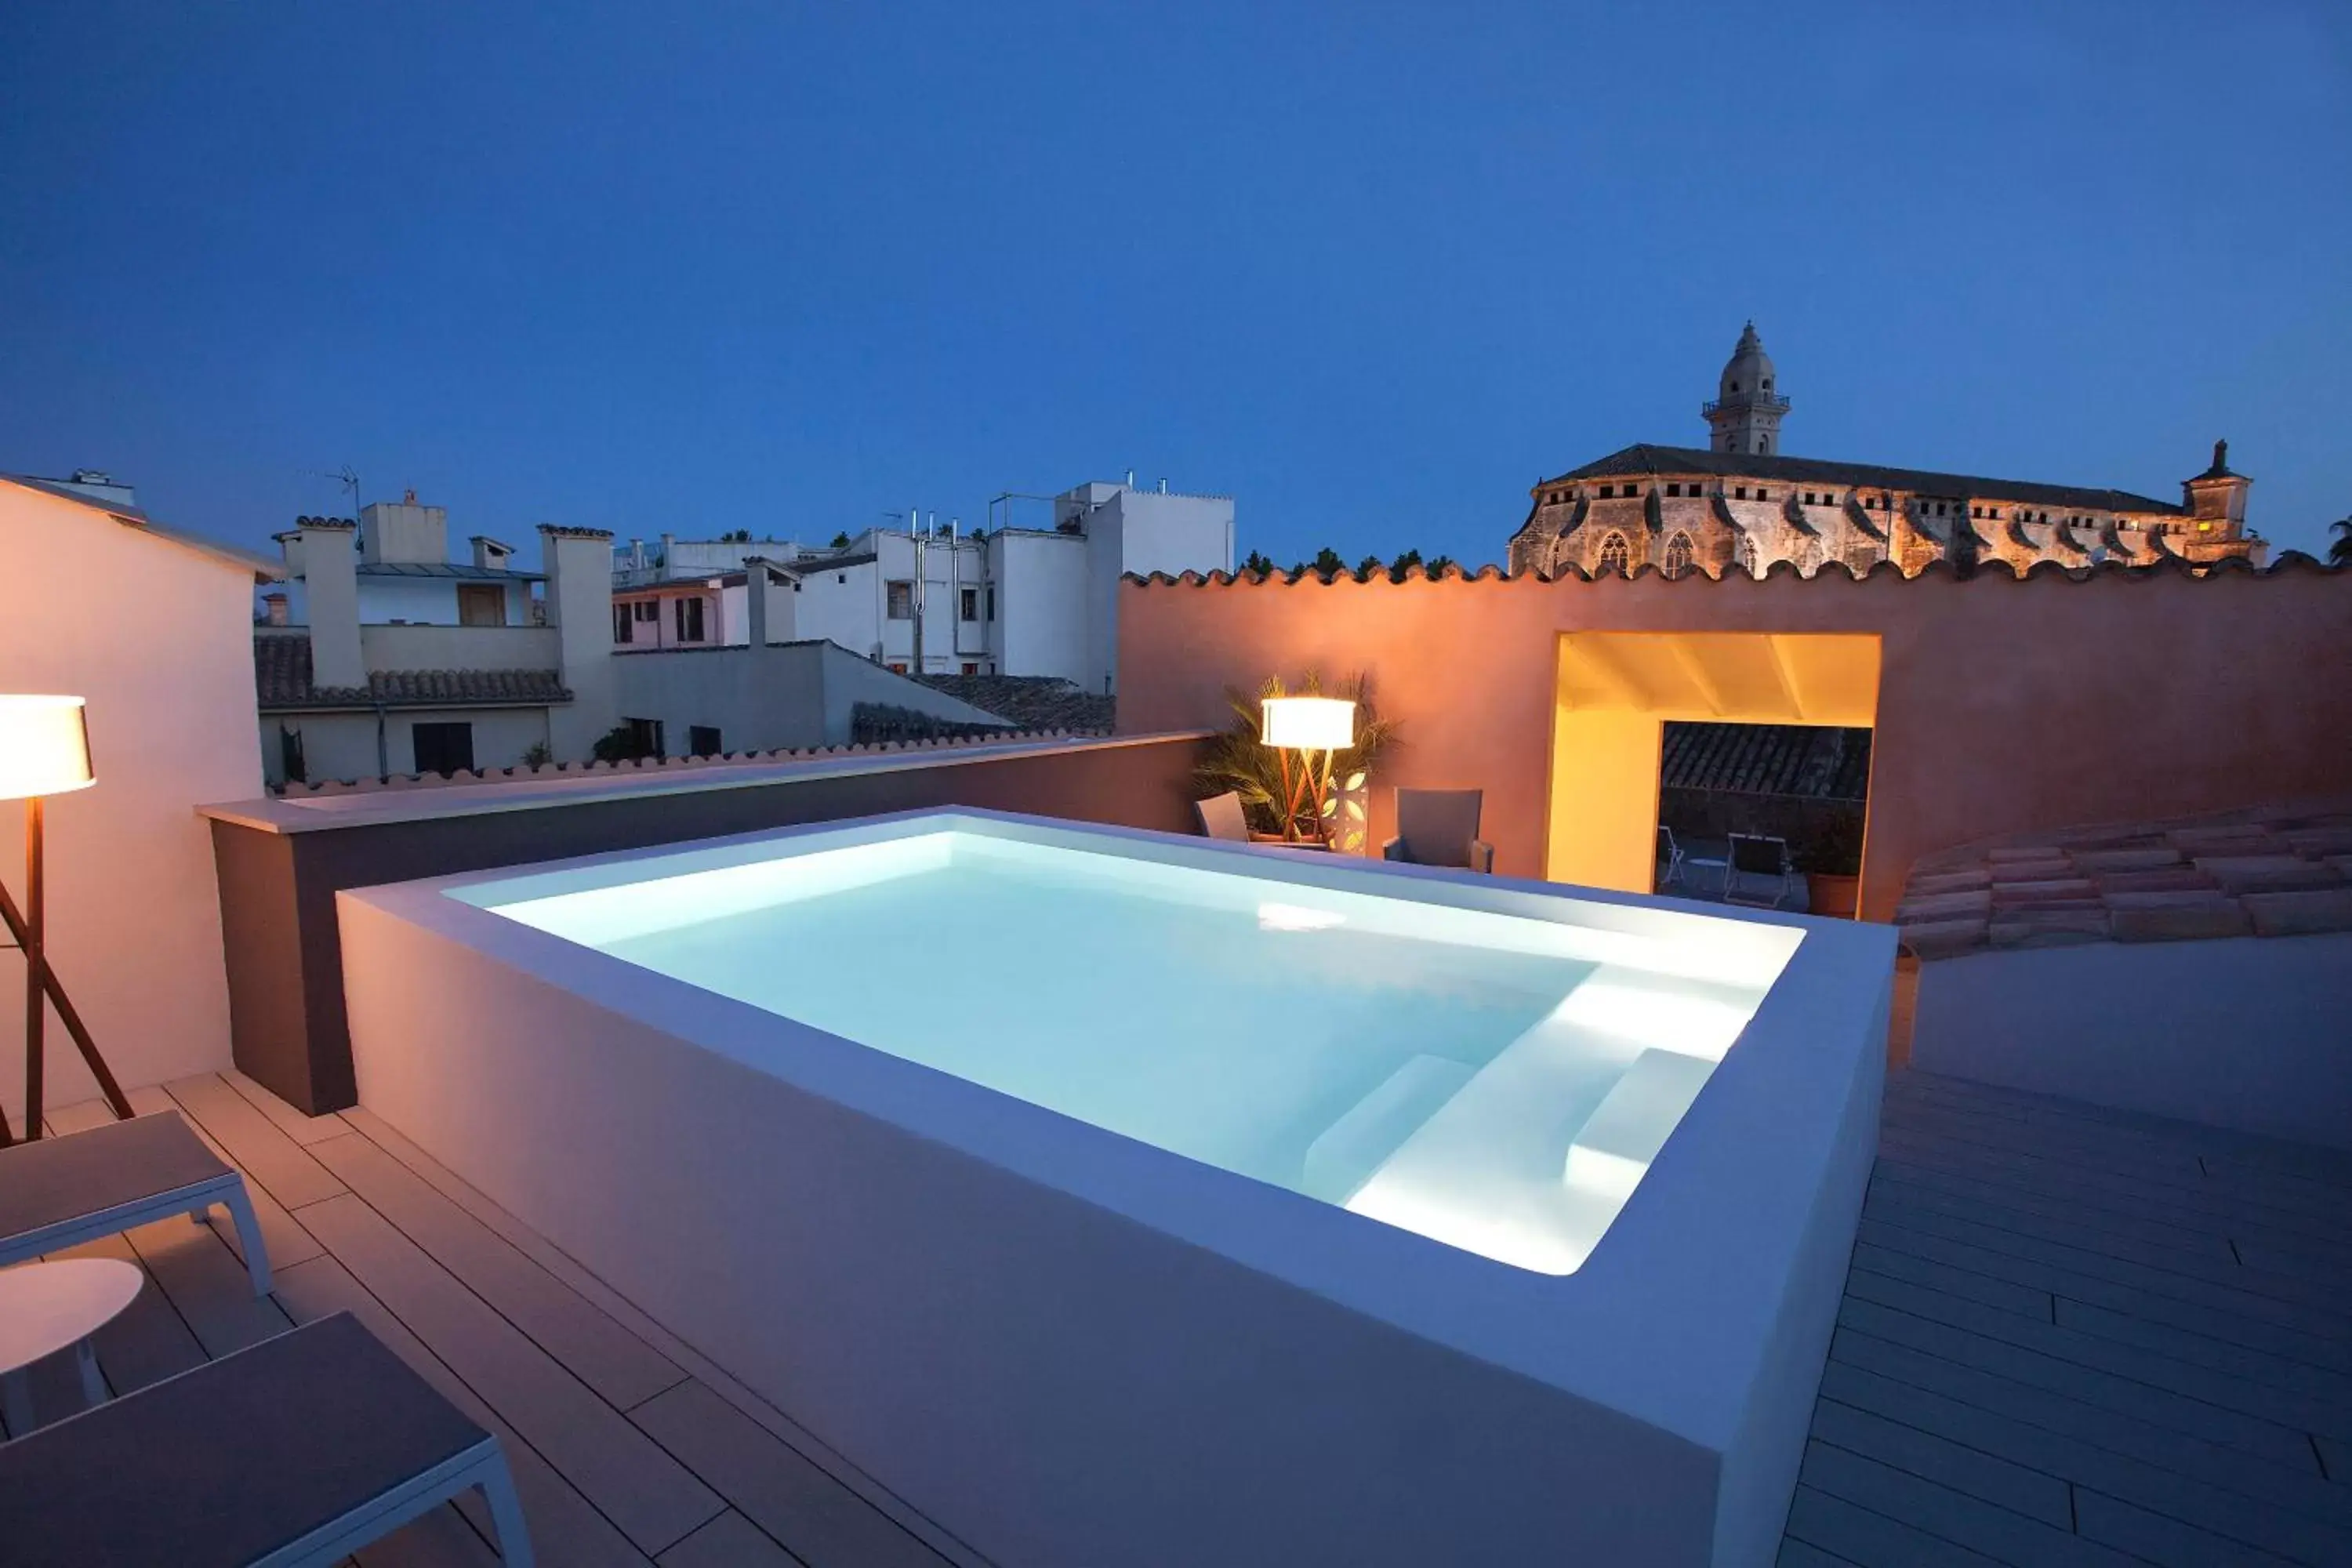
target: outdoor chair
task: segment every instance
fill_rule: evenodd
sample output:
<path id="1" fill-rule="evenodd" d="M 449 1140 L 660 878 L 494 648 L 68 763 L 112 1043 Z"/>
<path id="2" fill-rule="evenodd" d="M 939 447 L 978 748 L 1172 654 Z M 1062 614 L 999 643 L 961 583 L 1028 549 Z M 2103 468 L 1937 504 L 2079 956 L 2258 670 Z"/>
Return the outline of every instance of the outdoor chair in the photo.
<path id="1" fill-rule="evenodd" d="M 1434 867 L 1464 868 L 1487 874 L 1493 872 L 1493 847 L 1479 838 L 1482 790 L 1397 789 L 1397 836 L 1383 846 L 1383 858 L 1391 861 Z"/>
<path id="2" fill-rule="evenodd" d="M 340 1312 L 0 1445 L 0 1540 L 10 1562 L 134 1568 L 306 1568 L 334 1563 L 472 1487 L 483 1491 L 506 1568 L 530 1568 L 531 1556 L 519 1500 L 499 1440 L 460 1412 L 345 1311 Z"/>
<path id="3" fill-rule="evenodd" d="M 213 1203 L 224 1204 L 233 1218 L 256 1296 L 268 1296 L 272 1282 L 266 1248 L 242 1174 L 216 1156 L 174 1110 L 0 1148 L 0 1267 L 24 1260 L 182 1213 L 203 1224 Z"/>
<path id="4" fill-rule="evenodd" d="M 1657 861 L 1665 868 L 1657 877 L 1655 887 L 1659 891 L 1681 880 L 1685 855 L 1671 828 L 1662 824 L 1657 830 L 1658 838 Z"/>
<path id="5" fill-rule="evenodd" d="M 1788 897 L 1795 880 L 1787 839 L 1778 837 L 1734 834 L 1729 837 L 1727 864 L 1725 875 L 1724 902 L 1777 909 Z M 1769 899 L 1746 895 L 1742 879 L 1762 879 L 1771 883 L 1772 892 Z"/>
<path id="6" fill-rule="evenodd" d="M 1237 793 L 1228 793 L 1194 803 L 1203 835 L 1215 839 L 1243 843 L 1250 842 L 1251 838 L 1241 798 Z"/>

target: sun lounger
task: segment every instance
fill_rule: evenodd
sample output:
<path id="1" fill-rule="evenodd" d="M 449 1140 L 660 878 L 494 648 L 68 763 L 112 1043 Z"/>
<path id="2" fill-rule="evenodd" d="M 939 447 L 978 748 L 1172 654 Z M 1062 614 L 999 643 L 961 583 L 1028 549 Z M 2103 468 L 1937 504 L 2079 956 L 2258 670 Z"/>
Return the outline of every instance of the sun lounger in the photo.
<path id="1" fill-rule="evenodd" d="M 236 1226 L 256 1295 L 267 1295 L 270 1288 L 270 1266 L 242 1174 L 216 1156 L 175 1111 L 164 1111 L 0 1149 L 0 1267 L 183 1213 L 201 1222 L 215 1202 L 227 1206 Z"/>
<path id="2" fill-rule="evenodd" d="M 507 1568 L 530 1568 L 530 1552 L 510 1475 L 497 1437 L 469 1420 L 347 1313 L 338 1313 L 0 1446 L 0 1555 L 12 1563 L 106 1564 L 110 1568 L 299 1568 L 333 1563 L 468 1489 L 483 1489 Z"/>

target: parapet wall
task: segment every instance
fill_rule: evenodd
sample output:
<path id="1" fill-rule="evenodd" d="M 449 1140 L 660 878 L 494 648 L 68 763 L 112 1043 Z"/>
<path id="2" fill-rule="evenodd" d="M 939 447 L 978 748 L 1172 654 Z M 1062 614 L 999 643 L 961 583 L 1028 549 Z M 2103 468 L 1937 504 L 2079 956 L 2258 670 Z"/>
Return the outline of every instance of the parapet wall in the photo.
<path id="1" fill-rule="evenodd" d="M 1123 733 L 1225 723 L 1225 688 L 1253 689 L 1267 675 L 1369 673 L 1381 713 L 1401 721 L 1400 742 L 1374 784 L 1372 837 L 1392 830 L 1394 785 L 1474 786 L 1486 791 L 1485 830 L 1505 875 L 1543 875 L 1559 638 L 1573 631 L 1865 634 L 1880 638 L 1883 659 L 1874 749 L 1865 916 L 1888 918 L 1913 861 L 1949 846 L 2068 823 L 2179 814 L 2343 791 L 2352 777 L 2352 575 L 2291 552 L 2266 572 L 2228 563 L 2200 574 L 2181 566 L 1958 574 L 1940 564 L 1910 580 L 1887 566 L 1858 578 L 1835 569 L 1808 579 L 1778 568 L 1762 578 L 1499 574 L 1313 577 L 1129 579 L 1120 587 L 1119 724 Z"/>

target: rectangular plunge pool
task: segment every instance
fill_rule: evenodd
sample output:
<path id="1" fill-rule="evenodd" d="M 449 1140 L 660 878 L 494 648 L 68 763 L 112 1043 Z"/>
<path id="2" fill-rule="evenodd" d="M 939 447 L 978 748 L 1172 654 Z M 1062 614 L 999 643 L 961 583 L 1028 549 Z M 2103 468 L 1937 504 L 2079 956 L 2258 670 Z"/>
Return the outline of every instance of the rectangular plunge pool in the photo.
<path id="1" fill-rule="evenodd" d="M 347 984 L 362 1101 L 991 1557 L 1025 1562 L 1511 1561 L 1579 1542 L 1612 1561 L 1766 1563 L 1777 1543 L 1873 1142 L 1892 938 L 1883 931 L 1788 917 L 1727 918 L 1659 901 L 975 813 L 934 812 L 342 895 Z"/>

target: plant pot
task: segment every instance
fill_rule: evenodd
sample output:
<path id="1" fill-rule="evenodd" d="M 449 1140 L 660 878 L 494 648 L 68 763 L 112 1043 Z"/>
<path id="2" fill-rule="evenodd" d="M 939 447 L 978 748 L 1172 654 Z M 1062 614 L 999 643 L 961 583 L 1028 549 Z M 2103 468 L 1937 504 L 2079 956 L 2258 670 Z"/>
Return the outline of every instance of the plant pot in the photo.
<path id="1" fill-rule="evenodd" d="M 1859 897 L 1859 877 L 1810 872 L 1805 874 L 1809 913 L 1836 918 L 1854 919 L 1857 915 Z"/>

